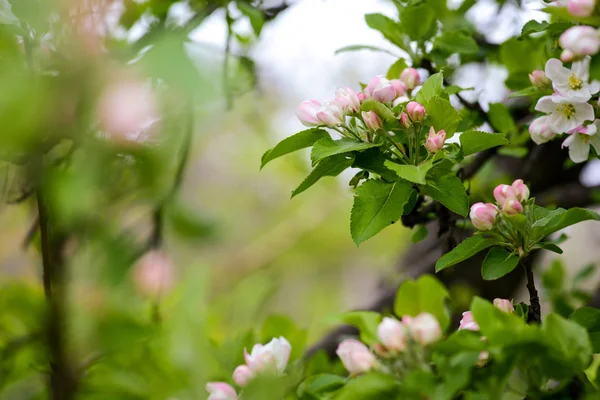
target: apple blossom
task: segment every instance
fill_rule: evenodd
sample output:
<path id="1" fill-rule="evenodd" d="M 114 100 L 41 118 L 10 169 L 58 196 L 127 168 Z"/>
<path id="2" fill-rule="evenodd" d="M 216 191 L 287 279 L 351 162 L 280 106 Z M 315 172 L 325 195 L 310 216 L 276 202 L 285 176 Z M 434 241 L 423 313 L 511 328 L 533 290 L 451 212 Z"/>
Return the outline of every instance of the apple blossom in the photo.
<path id="1" fill-rule="evenodd" d="M 357 95 L 358 98 L 360 102 L 364 101 L 367 97 L 363 92 L 359 92 Z"/>
<path id="2" fill-rule="evenodd" d="M 593 106 L 587 103 L 582 103 L 577 100 L 560 96 L 555 95 L 541 97 L 534 108 L 538 111 L 551 113 L 548 120 L 550 126 L 555 132 L 559 133 L 568 132 L 576 128 L 581 125 L 586 121 L 590 121 L 594 120 L 594 111 Z"/>
<path id="3" fill-rule="evenodd" d="M 207 400 L 238 400 L 238 396 L 234 388 L 230 385 L 226 383 L 220 382 L 210 382 L 206 384 L 206 389 L 210 394 Z"/>
<path id="4" fill-rule="evenodd" d="M 408 103 L 406 107 L 406 111 L 412 122 L 419 122 L 423 121 L 426 115 L 426 111 L 423 105 L 417 102 L 412 101 Z"/>
<path id="5" fill-rule="evenodd" d="M 443 148 L 446 137 L 446 133 L 444 130 L 440 130 L 436 133 L 434 128 L 430 127 L 429 135 L 426 141 L 425 146 L 427 150 L 431 153 L 435 153 Z"/>
<path id="6" fill-rule="evenodd" d="M 388 349 L 394 351 L 402 351 L 406 349 L 407 341 L 407 333 L 405 328 L 400 321 L 389 317 L 384 317 L 382 321 L 378 326 L 377 331 L 378 337 L 381 343 Z"/>
<path id="7" fill-rule="evenodd" d="M 495 199 L 499 205 L 503 205 L 507 200 L 512 199 L 516 199 L 517 196 L 514 188 L 510 185 L 500 184 L 494 189 L 493 194 Z"/>
<path id="8" fill-rule="evenodd" d="M 363 92 L 369 97 L 377 101 L 384 103 L 392 102 L 397 96 L 396 93 L 396 89 L 389 80 L 380 75 L 373 77 Z"/>
<path id="9" fill-rule="evenodd" d="M 156 297 L 164 294 L 170 291 L 174 287 L 176 279 L 175 268 L 167 256 L 162 252 L 158 250 L 153 250 L 148 252 L 138 260 L 133 268 L 133 282 L 137 290 L 141 293 L 149 297 Z"/>
<path id="10" fill-rule="evenodd" d="M 593 55 L 597 53 L 600 48 L 600 39 L 597 30 L 590 26 L 573 26 L 562 33 L 559 39 L 559 43 L 561 47 L 572 52 L 576 56 Z"/>
<path id="11" fill-rule="evenodd" d="M 127 79 L 115 82 L 107 86 L 101 95 L 96 110 L 100 128 L 114 140 L 122 144 L 129 144 L 142 141 L 141 133 L 148 129 L 159 118 L 158 105 L 156 99 L 150 87 L 142 81 L 134 79 Z"/>
<path id="12" fill-rule="evenodd" d="M 493 301 L 494 306 L 503 311 L 507 313 L 512 313 L 514 312 L 514 308 L 511 301 L 507 299 L 495 298 Z"/>
<path id="13" fill-rule="evenodd" d="M 391 84 L 394 88 L 396 92 L 396 97 L 400 97 L 405 95 L 407 89 L 405 85 L 401 80 L 397 79 L 394 79 L 390 81 Z"/>
<path id="14" fill-rule="evenodd" d="M 315 100 L 308 100 L 302 102 L 296 111 L 296 115 L 302 124 L 308 127 L 321 125 L 321 121 L 317 117 L 317 113 L 322 106 L 321 103 Z"/>
<path id="15" fill-rule="evenodd" d="M 352 113 L 357 112 L 360 108 L 360 100 L 357 94 L 350 88 L 346 87 L 347 88 L 338 88 L 336 91 L 336 101 L 343 106 L 344 109 Z"/>
<path id="16" fill-rule="evenodd" d="M 381 119 L 377 114 L 375 111 L 372 110 L 367 112 L 363 111 L 361 114 L 364 122 L 367 128 L 373 131 L 377 131 L 383 127 L 383 124 Z"/>
<path id="17" fill-rule="evenodd" d="M 402 112 L 399 118 L 399 122 L 402 127 L 406 129 L 408 129 L 412 124 L 412 122 L 409 117 L 405 112 Z"/>
<path id="18" fill-rule="evenodd" d="M 471 207 L 469 216 L 470 216 L 472 222 L 476 229 L 483 231 L 491 230 L 493 228 L 498 212 L 499 212 L 498 207 L 493 204 L 489 203 L 484 204 L 484 203 L 479 202 L 472 205 Z"/>
<path id="19" fill-rule="evenodd" d="M 561 53 L 560 56 L 560 60 L 564 62 L 571 62 L 575 60 L 576 56 L 574 52 L 568 49 L 564 49 Z"/>
<path id="20" fill-rule="evenodd" d="M 323 104 L 319 109 L 316 114 L 317 119 L 326 126 L 331 127 L 340 126 L 344 121 L 344 114 L 342 106 L 339 102 L 335 101 L 328 101 Z"/>
<path id="21" fill-rule="evenodd" d="M 505 214 L 509 215 L 513 215 L 521 213 L 523 211 L 523 207 L 521 203 L 516 199 L 507 199 L 502 205 L 502 210 Z"/>
<path id="22" fill-rule="evenodd" d="M 520 202 L 524 201 L 528 199 L 530 195 L 530 191 L 528 187 L 525 185 L 522 179 L 517 179 L 512 183 L 511 187 L 514 189 L 516 197 Z"/>
<path id="23" fill-rule="evenodd" d="M 441 338 L 442 334 L 441 328 L 435 316 L 429 313 L 420 313 L 416 317 L 404 316 L 402 319 L 403 324 L 406 326 L 410 336 L 417 342 L 423 345 L 431 344 L 437 341 Z"/>
<path id="24" fill-rule="evenodd" d="M 529 79 L 532 84 L 533 85 L 541 89 L 545 89 L 551 85 L 551 81 L 546 75 L 544 71 L 540 70 L 533 70 L 529 75 Z"/>
<path id="25" fill-rule="evenodd" d="M 244 356 L 247 366 L 253 371 L 257 373 L 267 370 L 273 370 L 280 373 L 283 373 L 287 365 L 291 351 L 291 344 L 283 337 L 275 338 L 265 345 L 255 343 L 250 354 L 244 348 Z"/>
<path id="26" fill-rule="evenodd" d="M 479 326 L 475 321 L 474 319 L 471 311 L 467 311 L 462 313 L 462 318 L 460 321 L 459 330 L 465 330 L 478 331 L 480 330 Z"/>
<path id="27" fill-rule="evenodd" d="M 420 84 L 420 78 L 419 74 L 417 70 L 413 68 L 405 68 L 402 72 L 400 76 L 400 80 L 403 82 L 407 89 L 411 90 L 413 89 Z"/>
<path id="28" fill-rule="evenodd" d="M 552 80 L 552 85 L 555 90 L 559 94 L 558 99 L 561 95 L 573 102 L 586 102 L 590 99 L 592 95 L 600 91 L 600 84 L 596 81 L 588 83 L 589 79 L 590 57 L 587 57 L 574 63 L 570 69 L 565 68 L 560 60 L 553 58 L 546 63 L 545 72 L 546 76 Z M 556 94 L 553 98 L 557 98 Z"/>
<path id="29" fill-rule="evenodd" d="M 584 17 L 590 16 L 593 13 L 596 1 L 597 0 L 568 0 L 567 7 L 568 12 L 573 16 Z"/>
<path id="30" fill-rule="evenodd" d="M 569 147 L 569 156 L 573 162 L 580 163 L 585 161 L 588 159 L 591 145 L 595 149 L 598 154 L 600 154 L 600 135 L 598 135 L 597 125 L 599 120 L 596 120 L 594 124 L 579 127 L 569 132 L 569 137 L 563 142 L 562 147 Z"/>
<path id="31" fill-rule="evenodd" d="M 354 339 L 346 339 L 339 344 L 336 353 L 342 362 L 344 366 L 353 376 L 361 373 L 366 372 L 374 367 L 376 363 L 376 358 L 362 342 Z"/>
<path id="32" fill-rule="evenodd" d="M 529 132 L 532 139 L 536 144 L 542 144 L 547 142 L 553 139 L 557 134 L 550 126 L 549 122 L 550 118 L 547 116 L 537 117 L 530 125 L 529 128 Z"/>
<path id="33" fill-rule="evenodd" d="M 251 368 L 246 365 L 239 365 L 234 371 L 232 376 L 234 381 L 238 386 L 243 387 L 247 385 L 255 376 L 255 372 Z"/>

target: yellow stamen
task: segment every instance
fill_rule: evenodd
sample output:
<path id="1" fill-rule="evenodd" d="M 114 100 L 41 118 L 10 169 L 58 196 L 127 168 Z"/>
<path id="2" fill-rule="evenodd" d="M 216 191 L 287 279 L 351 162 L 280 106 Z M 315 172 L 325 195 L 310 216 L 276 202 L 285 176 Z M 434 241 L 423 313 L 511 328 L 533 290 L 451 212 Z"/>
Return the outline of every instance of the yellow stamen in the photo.
<path id="1" fill-rule="evenodd" d="M 582 88 L 583 87 L 583 83 L 581 79 L 578 78 L 575 74 L 576 73 L 572 73 L 570 77 L 568 79 L 568 86 L 573 90 L 577 90 Z"/>
<path id="2" fill-rule="evenodd" d="M 576 112 L 574 106 L 571 104 L 560 104 L 556 106 L 556 111 L 561 113 L 569 120 L 575 116 Z"/>

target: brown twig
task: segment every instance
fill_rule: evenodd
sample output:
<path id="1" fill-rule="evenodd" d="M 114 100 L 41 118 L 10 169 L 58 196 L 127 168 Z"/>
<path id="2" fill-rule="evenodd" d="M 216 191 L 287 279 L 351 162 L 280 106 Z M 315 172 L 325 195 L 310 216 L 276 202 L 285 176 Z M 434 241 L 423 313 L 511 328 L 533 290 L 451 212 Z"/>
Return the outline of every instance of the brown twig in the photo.
<path id="1" fill-rule="evenodd" d="M 541 323 L 541 307 L 538 293 L 535 284 L 531 263 L 522 262 L 521 264 L 525 270 L 527 281 L 526 287 L 527 287 L 530 297 L 530 301 L 528 318 L 528 322 L 532 322 Z"/>

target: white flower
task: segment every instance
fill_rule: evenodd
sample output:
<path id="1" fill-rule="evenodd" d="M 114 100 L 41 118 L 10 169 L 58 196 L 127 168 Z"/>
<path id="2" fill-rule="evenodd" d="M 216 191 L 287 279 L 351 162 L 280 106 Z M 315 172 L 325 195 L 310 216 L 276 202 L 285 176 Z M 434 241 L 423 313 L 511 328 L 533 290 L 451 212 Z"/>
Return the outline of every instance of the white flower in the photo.
<path id="1" fill-rule="evenodd" d="M 571 70 L 565 68 L 560 60 L 553 58 L 549 60 L 546 64 L 545 70 L 546 76 L 552 80 L 553 87 L 560 95 L 568 98 L 573 102 L 586 102 L 590 99 L 592 95 L 600 91 L 600 82 L 596 81 L 588 84 L 589 76 L 589 68 L 591 58 L 588 56 L 581 60 L 572 64 Z"/>
<path id="2" fill-rule="evenodd" d="M 597 133 L 600 120 L 596 120 L 593 125 L 581 126 L 569 132 L 570 136 L 563 142 L 562 147 L 569 147 L 569 156 L 574 162 L 579 163 L 587 161 L 590 150 L 590 146 L 593 146 L 597 153 L 600 154 L 600 137 Z"/>
<path id="3" fill-rule="evenodd" d="M 535 110 L 552 114 L 549 117 L 548 122 L 553 130 L 558 133 L 568 132 L 576 128 L 581 125 L 586 121 L 594 121 L 594 108 L 589 104 L 575 101 L 570 98 L 557 95 L 541 97 L 535 107 Z"/>
<path id="4" fill-rule="evenodd" d="M 251 370 L 258 373 L 267 370 L 271 370 L 273 369 L 280 373 L 283 373 L 287 365 L 290 356 L 291 348 L 291 344 L 283 337 L 272 339 L 267 345 L 257 344 L 254 345 L 250 354 L 244 348 L 244 355 L 246 363 Z"/>

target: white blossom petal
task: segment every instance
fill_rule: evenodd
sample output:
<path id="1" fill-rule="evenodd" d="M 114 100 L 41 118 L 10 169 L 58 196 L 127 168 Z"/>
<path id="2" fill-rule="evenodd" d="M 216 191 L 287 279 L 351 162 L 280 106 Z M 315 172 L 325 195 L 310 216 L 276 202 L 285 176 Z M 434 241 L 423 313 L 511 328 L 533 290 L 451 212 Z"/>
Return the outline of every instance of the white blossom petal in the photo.
<path id="1" fill-rule="evenodd" d="M 587 82 L 589 78 L 589 69 L 591 57 L 587 56 L 581 60 L 573 63 L 571 69 L 571 70 L 577 77 L 585 82 Z"/>
<path id="2" fill-rule="evenodd" d="M 583 162 L 587 160 L 589 155 L 589 143 L 587 143 L 583 139 L 579 134 L 574 134 L 575 137 L 569 146 L 569 156 L 575 163 L 579 163 Z"/>
<path id="3" fill-rule="evenodd" d="M 553 112 L 556 110 L 556 102 L 553 101 L 553 96 L 542 96 L 538 101 L 535 107 L 535 110 L 548 113 Z"/>
<path id="4" fill-rule="evenodd" d="M 568 80 L 568 79 L 571 74 L 570 70 L 564 67 L 561 61 L 555 58 L 551 58 L 551 59 L 547 61 L 545 68 L 545 73 L 548 78 L 554 82 L 555 81 L 563 82 Z"/>
<path id="5" fill-rule="evenodd" d="M 575 121 L 581 121 L 578 125 L 582 124 L 585 120 L 594 121 L 595 118 L 593 106 L 587 103 L 574 103 L 573 105 L 575 109 L 576 115 Z"/>

